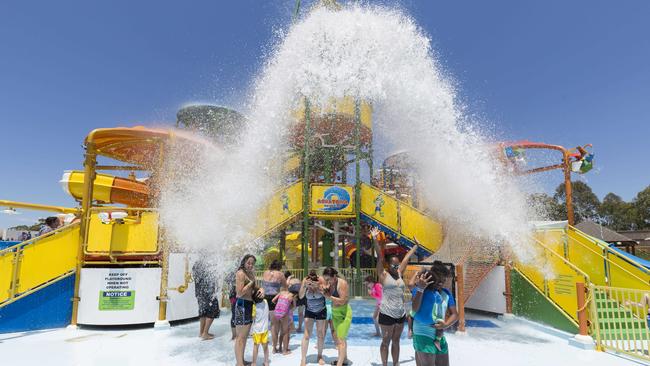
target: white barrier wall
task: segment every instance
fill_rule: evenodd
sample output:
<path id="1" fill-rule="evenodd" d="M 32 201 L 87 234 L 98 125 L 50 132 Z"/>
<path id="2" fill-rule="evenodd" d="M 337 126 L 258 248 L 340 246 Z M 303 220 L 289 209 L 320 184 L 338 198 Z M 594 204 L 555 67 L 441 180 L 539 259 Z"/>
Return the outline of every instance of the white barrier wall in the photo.
<path id="1" fill-rule="evenodd" d="M 79 312 L 78 319 L 78 324 L 95 325 L 118 325 L 152 323 L 156 321 L 158 313 L 158 297 L 160 289 L 161 268 L 84 268 L 81 272 Z"/>
<path id="2" fill-rule="evenodd" d="M 493 313 L 502 314 L 506 312 L 506 300 L 504 295 L 505 289 L 505 272 L 503 266 L 496 266 L 487 276 L 481 284 L 476 290 L 465 306 L 466 308 L 489 312 Z"/>
<path id="3" fill-rule="evenodd" d="M 183 293 L 173 290 L 168 290 L 167 316 L 167 320 L 171 321 L 192 318 L 198 316 L 198 304 L 195 295 L 195 288 L 194 283 L 189 283 L 187 288 Z M 177 288 L 185 283 L 185 276 L 186 268 L 191 273 L 192 266 L 194 263 L 193 255 L 189 255 L 184 253 L 170 253 L 169 258 L 169 267 L 168 288 Z"/>

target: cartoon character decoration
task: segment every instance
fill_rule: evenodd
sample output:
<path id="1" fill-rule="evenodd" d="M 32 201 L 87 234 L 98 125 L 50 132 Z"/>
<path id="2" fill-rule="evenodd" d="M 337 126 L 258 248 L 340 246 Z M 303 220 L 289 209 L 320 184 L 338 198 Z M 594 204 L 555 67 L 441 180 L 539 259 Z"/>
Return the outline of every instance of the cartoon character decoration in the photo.
<path id="1" fill-rule="evenodd" d="M 290 201 L 290 199 L 286 191 L 283 191 L 280 198 L 282 203 L 283 214 L 284 213 L 292 214 L 291 213 L 291 211 L 289 207 Z"/>
<path id="2" fill-rule="evenodd" d="M 383 198 L 383 194 L 378 194 L 374 201 L 375 206 L 375 210 L 373 214 L 373 216 L 377 215 L 378 214 L 381 216 L 379 217 L 384 217 L 384 214 L 382 210 L 382 206 L 386 203 L 385 202 Z"/>
<path id="3" fill-rule="evenodd" d="M 573 160 L 571 162 L 571 170 L 576 173 L 585 174 L 593 168 L 593 162 L 594 154 L 586 150 L 592 148 L 592 144 L 588 144 L 583 146 L 579 146 L 573 149 L 569 150 L 570 156 Z"/>
<path id="4" fill-rule="evenodd" d="M 526 164 L 526 157 L 524 148 L 510 146 L 506 146 L 504 149 L 504 154 L 510 163 L 513 169 L 518 169 Z"/>

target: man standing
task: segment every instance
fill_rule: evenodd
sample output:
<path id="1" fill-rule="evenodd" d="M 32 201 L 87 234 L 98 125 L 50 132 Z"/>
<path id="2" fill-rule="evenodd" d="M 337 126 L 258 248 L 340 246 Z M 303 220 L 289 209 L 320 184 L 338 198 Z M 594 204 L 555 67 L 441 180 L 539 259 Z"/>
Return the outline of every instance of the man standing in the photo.
<path id="1" fill-rule="evenodd" d="M 199 337 L 206 341 L 214 338 L 213 334 L 209 333 L 209 329 L 214 319 L 219 317 L 220 311 L 216 290 L 216 280 L 207 260 L 205 255 L 201 254 L 199 258 L 194 264 L 192 268 L 192 273 L 195 285 L 195 296 L 196 294 L 199 310 L 199 316 L 200 322 Z"/>

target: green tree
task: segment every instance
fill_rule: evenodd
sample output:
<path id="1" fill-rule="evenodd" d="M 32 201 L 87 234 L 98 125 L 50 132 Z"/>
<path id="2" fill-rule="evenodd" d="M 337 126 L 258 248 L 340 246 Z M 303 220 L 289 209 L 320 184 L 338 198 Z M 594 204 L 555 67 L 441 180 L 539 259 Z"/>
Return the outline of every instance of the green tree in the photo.
<path id="1" fill-rule="evenodd" d="M 528 207 L 532 208 L 534 219 L 545 220 L 566 220 L 566 216 L 562 216 L 562 207 L 558 204 L 554 198 L 545 193 L 534 193 L 529 195 L 528 196 Z"/>
<path id="2" fill-rule="evenodd" d="M 635 210 L 632 204 L 624 201 L 621 197 L 613 193 L 608 193 L 604 198 L 599 208 L 598 212 L 602 220 L 604 225 L 613 230 L 617 231 L 626 230 L 632 230 L 635 226 L 635 218 L 636 220 Z"/>
<path id="3" fill-rule="evenodd" d="M 37 223 L 36 223 L 32 225 L 20 225 L 9 228 L 11 229 L 29 231 L 38 231 L 45 223 L 45 219 L 43 218 L 39 218 Z"/>
<path id="4" fill-rule="evenodd" d="M 650 185 L 638 193 L 632 204 L 635 214 L 635 222 L 638 229 L 646 229 L 650 228 Z"/>
<path id="5" fill-rule="evenodd" d="M 572 181 L 572 192 L 575 223 L 578 223 L 585 220 L 592 220 L 597 221 L 600 202 L 598 198 L 587 184 L 581 181 Z M 566 197 L 565 186 L 562 182 L 556 189 L 553 197 L 560 208 L 560 215 L 563 219 L 567 219 Z"/>

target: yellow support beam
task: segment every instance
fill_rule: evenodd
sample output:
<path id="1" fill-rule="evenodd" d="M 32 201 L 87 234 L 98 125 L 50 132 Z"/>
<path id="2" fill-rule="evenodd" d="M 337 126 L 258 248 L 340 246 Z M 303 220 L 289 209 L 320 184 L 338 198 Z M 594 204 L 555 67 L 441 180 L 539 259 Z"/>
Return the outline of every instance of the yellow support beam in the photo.
<path id="1" fill-rule="evenodd" d="M 23 209 L 35 210 L 40 211 L 46 211 L 69 214 L 67 213 L 77 214 L 80 210 L 77 208 L 72 208 L 68 207 L 47 205 L 31 203 L 14 201 L 6 200 L 0 200 L 0 207 L 6 207 L 14 209 L 18 208 Z"/>

